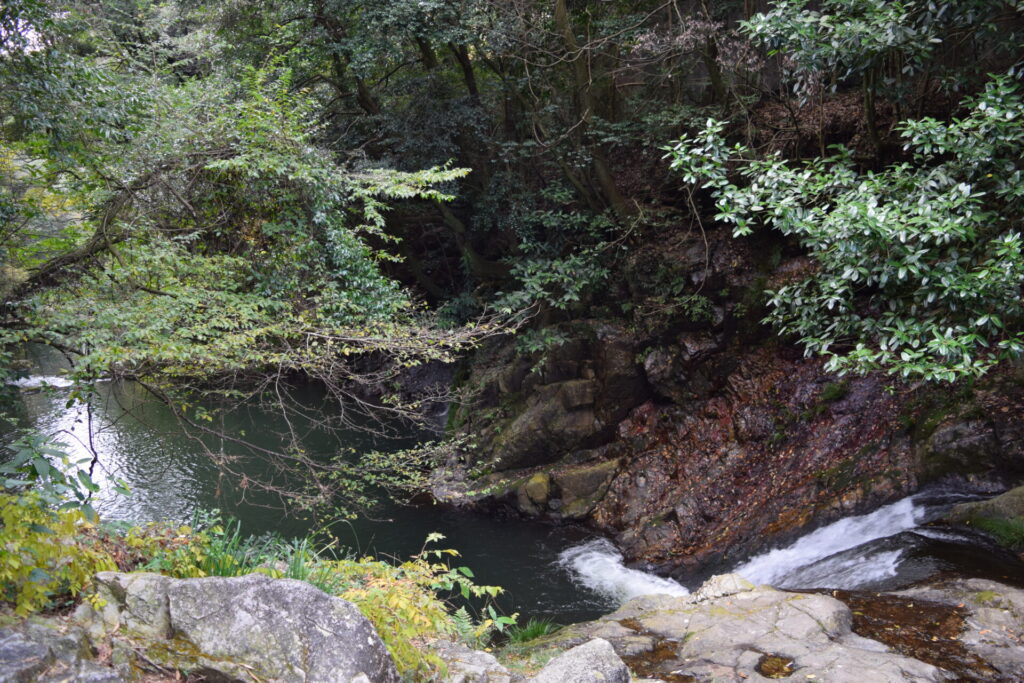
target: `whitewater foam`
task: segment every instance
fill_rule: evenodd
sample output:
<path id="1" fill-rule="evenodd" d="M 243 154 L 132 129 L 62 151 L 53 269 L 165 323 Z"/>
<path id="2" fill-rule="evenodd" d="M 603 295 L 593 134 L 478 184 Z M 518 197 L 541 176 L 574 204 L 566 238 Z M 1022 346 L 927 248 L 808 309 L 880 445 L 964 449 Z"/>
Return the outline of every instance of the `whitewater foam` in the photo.
<path id="1" fill-rule="evenodd" d="M 42 376 L 35 375 L 11 381 L 9 384 L 16 387 L 29 389 L 49 387 L 60 388 L 65 388 L 73 386 L 73 382 L 65 377 L 57 376 Z"/>
<path id="2" fill-rule="evenodd" d="M 651 594 L 685 595 L 690 592 L 676 581 L 625 567 L 622 556 L 610 541 L 603 539 L 595 539 L 567 549 L 560 554 L 558 564 L 567 570 L 574 580 L 603 596 L 620 603 L 637 596 Z"/>
<path id="3" fill-rule="evenodd" d="M 785 587 L 840 587 L 852 583 L 862 583 L 895 575 L 900 552 L 869 555 L 857 558 L 837 558 L 831 565 L 820 561 L 874 540 L 889 537 L 917 526 L 925 514 L 924 508 L 916 503 L 913 497 L 909 497 L 865 515 L 845 518 L 802 537 L 791 545 L 756 556 L 733 570 L 754 583 Z M 827 580 L 828 585 L 824 585 L 828 571 L 835 571 L 838 576 Z M 857 578 L 858 571 L 863 575 L 863 581 Z M 814 566 L 814 571 L 800 570 Z M 847 583 L 840 583 L 839 574 Z"/>

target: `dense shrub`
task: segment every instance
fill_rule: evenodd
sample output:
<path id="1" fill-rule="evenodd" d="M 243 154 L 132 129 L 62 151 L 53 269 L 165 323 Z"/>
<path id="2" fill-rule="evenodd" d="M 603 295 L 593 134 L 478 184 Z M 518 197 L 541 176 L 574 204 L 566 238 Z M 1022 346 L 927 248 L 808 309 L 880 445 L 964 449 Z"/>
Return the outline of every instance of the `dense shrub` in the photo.
<path id="1" fill-rule="evenodd" d="M 90 584 L 91 578 L 96 572 L 115 569 L 114 561 L 98 542 L 96 527 L 78 510 L 54 510 L 44 505 L 36 495 L 29 493 L 21 495 L 0 494 L 0 598 L 14 604 L 17 614 L 23 615 L 53 606 L 64 595 L 77 595 Z"/>

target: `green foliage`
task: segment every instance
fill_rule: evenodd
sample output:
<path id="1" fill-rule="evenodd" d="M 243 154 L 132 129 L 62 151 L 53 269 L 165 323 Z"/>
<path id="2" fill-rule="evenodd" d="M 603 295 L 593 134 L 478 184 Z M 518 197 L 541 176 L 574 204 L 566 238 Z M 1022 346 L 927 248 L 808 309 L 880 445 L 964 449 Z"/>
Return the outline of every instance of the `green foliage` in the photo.
<path id="1" fill-rule="evenodd" d="M 113 560 L 97 543 L 96 527 L 78 510 L 54 510 L 39 496 L 31 492 L 18 495 L 0 494 L 0 595 L 4 601 L 12 602 L 18 615 L 24 615 L 50 606 L 63 595 L 77 595 L 90 584 L 95 572 L 116 569 Z"/>
<path id="2" fill-rule="evenodd" d="M 182 578 L 213 576 L 229 577 L 239 576 L 258 571 L 270 573 L 267 563 L 280 554 L 280 545 L 270 538 L 249 537 L 242 534 L 240 521 L 230 519 L 222 521 L 214 514 L 196 521 L 195 526 L 175 527 L 169 525 L 155 524 L 130 529 L 125 538 L 126 543 L 150 558 L 145 568 Z"/>
<path id="3" fill-rule="evenodd" d="M 4 448 L 9 456 L 0 466 L 0 491 L 23 491 L 31 489 L 31 495 L 39 498 L 41 504 L 64 510 L 75 509 L 92 522 L 99 521 L 90 503 L 93 495 L 100 490 L 100 485 L 94 480 L 92 472 L 93 464 L 90 457 L 73 459 L 64 445 L 32 430 L 24 430 Z M 112 490 L 122 494 L 128 493 L 124 483 L 112 478 L 111 482 Z"/>
<path id="4" fill-rule="evenodd" d="M 949 38 L 963 44 L 969 41 L 983 41 L 990 52 L 1016 49 L 1016 40 L 1011 32 L 998 24 L 1001 12 L 1020 6 L 1016 1 L 967 0 L 945 1 L 923 0 L 860 0 L 856 3 L 845 0 L 774 0 L 769 10 L 755 15 L 740 25 L 746 33 L 766 46 L 770 53 L 785 56 L 784 65 L 793 77 L 795 90 L 805 96 L 824 85 L 834 88 L 845 79 L 871 78 L 874 72 L 891 65 L 886 75 L 888 90 L 897 97 L 905 95 L 898 86 L 909 82 L 912 76 L 927 69 L 943 69 L 942 62 L 937 56 Z"/>
<path id="5" fill-rule="evenodd" d="M 472 571 L 466 567 L 452 567 L 445 559 L 458 557 L 458 551 L 429 549 L 425 548 L 420 554 L 397 566 L 371 558 L 335 564 L 333 570 L 353 583 L 340 596 L 355 603 L 376 626 L 401 672 L 426 677 L 443 666 L 438 659 L 417 649 L 415 643 L 437 636 L 459 636 L 475 645 L 485 643 L 493 631 L 502 631 L 516 622 L 516 615 L 508 616 L 499 615 L 491 601 L 501 593 L 501 587 L 475 585 Z M 444 598 L 454 593 L 465 599 L 484 599 L 483 619 L 469 628 L 464 610 L 457 618 L 452 616 L 449 605 Z M 442 540 L 443 536 L 435 533 L 428 536 L 427 544 Z"/>
<path id="6" fill-rule="evenodd" d="M 539 370 L 548 352 L 561 346 L 568 342 L 569 338 L 564 331 L 551 327 L 543 327 L 539 329 L 527 330 L 519 335 L 516 346 L 518 352 L 524 354 L 541 354 L 541 359 L 535 364 L 534 369 Z"/>
<path id="7" fill-rule="evenodd" d="M 1024 551 L 1024 519 L 1020 518 L 1007 519 L 989 518 L 981 518 L 972 521 L 975 527 L 991 534 L 1002 545 L 1017 551 Z"/>
<path id="8" fill-rule="evenodd" d="M 329 483 L 338 498 L 332 502 L 334 512 L 339 516 L 352 518 L 361 510 L 370 509 L 374 504 L 377 496 L 383 491 L 395 497 L 408 496 L 427 487 L 428 474 L 461 446 L 461 439 L 452 439 L 447 441 L 425 442 L 412 448 L 393 451 L 372 451 L 364 453 L 345 452 L 333 459 L 331 472 L 324 478 L 324 483 Z"/>
<path id="9" fill-rule="evenodd" d="M 551 620 L 531 618 L 523 626 L 514 626 L 509 629 L 508 634 L 509 642 L 515 644 L 521 644 L 555 632 L 561 627 Z"/>
<path id="10" fill-rule="evenodd" d="M 589 248 L 562 258 L 538 258 L 521 261 L 513 267 L 513 275 L 520 285 L 519 289 L 500 296 L 495 305 L 498 309 L 509 313 L 531 307 L 539 303 L 560 310 L 568 310 L 578 304 L 609 275 L 609 269 L 601 263 L 598 248 Z"/>
<path id="11" fill-rule="evenodd" d="M 0 251 L 11 270 L 3 272 L 7 323 L 19 329 L 20 339 L 77 350 L 73 375 L 82 388 L 71 397 L 88 401 L 90 382 L 104 376 L 135 378 L 172 407 L 183 423 L 202 432 L 188 413 L 198 393 L 237 399 L 262 377 L 303 375 L 321 380 L 339 402 L 355 384 L 383 383 L 422 361 L 451 359 L 453 352 L 489 330 L 486 326 L 440 329 L 384 269 L 394 238 L 384 229 L 392 202 L 451 200 L 439 187 L 450 186 L 469 171 L 445 166 L 408 172 L 343 156 L 324 146 L 319 104 L 308 89 L 297 87 L 290 68 L 275 56 L 254 65 L 182 75 L 175 51 L 193 49 L 174 39 L 173 8 L 143 3 L 125 15 L 107 4 L 83 9 L 73 2 L 65 17 L 42 11 L 46 30 L 39 35 L 39 48 L 0 56 L 0 103 L 13 117 L 3 119 L 3 165 L 13 167 L 12 179 L 0 183 Z M 280 459 L 298 482 L 347 467 L 322 467 L 303 457 L 294 442 Z M 370 355 L 382 369 L 365 381 L 350 358 Z M 389 402 L 388 409 L 412 416 L 418 406 Z M 312 483 L 317 505 L 335 494 Z M 40 86 L 27 97 L 16 98 L 38 75 Z M 74 120 L 53 119 L 49 112 L 77 112 Z M 72 77 L 81 71 L 93 80 L 80 88 Z M 21 115 L 21 105 L 40 108 Z"/>
<path id="12" fill-rule="evenodd" d="M 964 102 L 967 115 L 948 123 L 925 119 L 905 122 L 900 129 L 914 162 L 896 164 L 880 172 L 859 173 L 843 148 L 834 157 L 793 165 L 777 157 L 755 160 L 741 144 L 730 148 L 722 136 L 724 124 L 711 120 L 704 131 L 665 149 L 685 181 L 708 187 L 715 199 L 719 220 L 732 224 L 736 236 L 748 235 L 760 223 L 797 237 L 816 263 L 804 278 L 770 292 L 771 320 L 782 333 L 798 335 L 808 352 L 829 356 L 829 369 L 841 372 L 883 369 L 902 376 L 945 381 L 982 374 L 1002 359 L 1016 357 L 1024 351 L 1024 311 L 1019 291 L 1024 279 L 1024 259 L 1019 224 L 1021 213 L 1024 102 L 1015 76 L 998 76 L 977 96 Z M 740 182 L 728 179 L 734 163 Z"/>

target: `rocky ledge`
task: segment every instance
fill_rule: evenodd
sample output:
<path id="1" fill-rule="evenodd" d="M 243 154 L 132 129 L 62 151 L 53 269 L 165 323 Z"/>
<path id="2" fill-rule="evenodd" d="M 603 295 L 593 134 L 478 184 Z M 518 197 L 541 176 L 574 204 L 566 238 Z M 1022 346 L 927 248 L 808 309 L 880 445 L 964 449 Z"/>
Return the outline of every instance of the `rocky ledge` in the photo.
<path id="1" fill-rule="evenodd" d="M 573 625 L 515 652 L 517 660 L 543 664 L 531 677 L 503 666 L 493 655 L 446 641 L 430 645 L 447 665 L 445 680 L 451 683 L 626 683 L 636 676 L 663 682 L 789 680 L 842 682 L 965 681 L 1024 681 L 1024 591 L 986 580 L 956 579 L 897 593 L 793 593 L 751 584 L 735 574 L 711 578 L 697 593 L 682 597 L 651 595 L 633 599 L 612 614 L 592 622 Z M 377 633 L 350 603 L 327 595 L 305 583 L 262 576 L 177 580 L 157 575 L 104 573 L 97 577 L 101 601 L 84 604 L 71 620 L 37 619 L 0 630 L 0 683 L 115 683 L 119 681 L 179 680 L 181 671 L 196 681 L 390 683 L 400 679 Z"/>
<path id="2" fill-rule="evenodd" d="M 985 580 L 956 580 L 894 594 L 796 593 L 754 586 L 735 574 L 711 578 L 698 592 L 684 597 L 646 596 L 633 599 L 612 614 L 593 622 L 568 627 L 538 644 L 537 649 L 559 651 L 598 637 L 608 641 L 635 674 L 666 682 L 715 681 L 719 683 L 776 679 L 838 683 L 929 681 L 1018 681 L 1024 679 L 1024 592 Z"/>

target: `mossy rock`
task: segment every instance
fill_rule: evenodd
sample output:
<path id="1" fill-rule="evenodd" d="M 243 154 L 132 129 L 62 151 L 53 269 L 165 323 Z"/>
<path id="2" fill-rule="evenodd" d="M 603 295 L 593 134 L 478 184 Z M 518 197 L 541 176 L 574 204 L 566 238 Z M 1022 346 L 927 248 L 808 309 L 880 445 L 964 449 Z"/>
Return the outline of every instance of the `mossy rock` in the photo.
<path id="1" fill-rule="evenodd" d="M 1024 550 L 1024 486 L 1011 490 L 992 499 L 956 505 L 945 517 L 946 522 L 958 524 L 966 524 L 991 534 L 1000 544 L 1012 550 L 1019 551 Z"/>
<path id="2" fill-rule="evenodd" d="M 528 479 L 526 483 L 522 488 L 524 493 L 531 502 L 539 506 L 546 505 L 550 497 L 552 490 L 552 484 L 550 475 L 545 472 L 538 472 Z"/>
<path id="3" fill-rule="evenodd" d="M 563 516 L 567 518 L 581 518 L 586 516 L 598 501 L 602 499 L 614 475 L 619 468 L 622 461 L 615 459 L 568 468 L 560 469 L 553 473 L 553 480 L 560 490 L 564 506 L 562 510 Z"/>
<path id="4" fill-rule="evenodd" d="M 988 500 L 957 504 L 946 516 L 946 521 L 953 523 L 974 523 L 982 519 L 991 519 L 1008 521 L 1024 519 L 1024 485 L 1013 489 Z"/>

